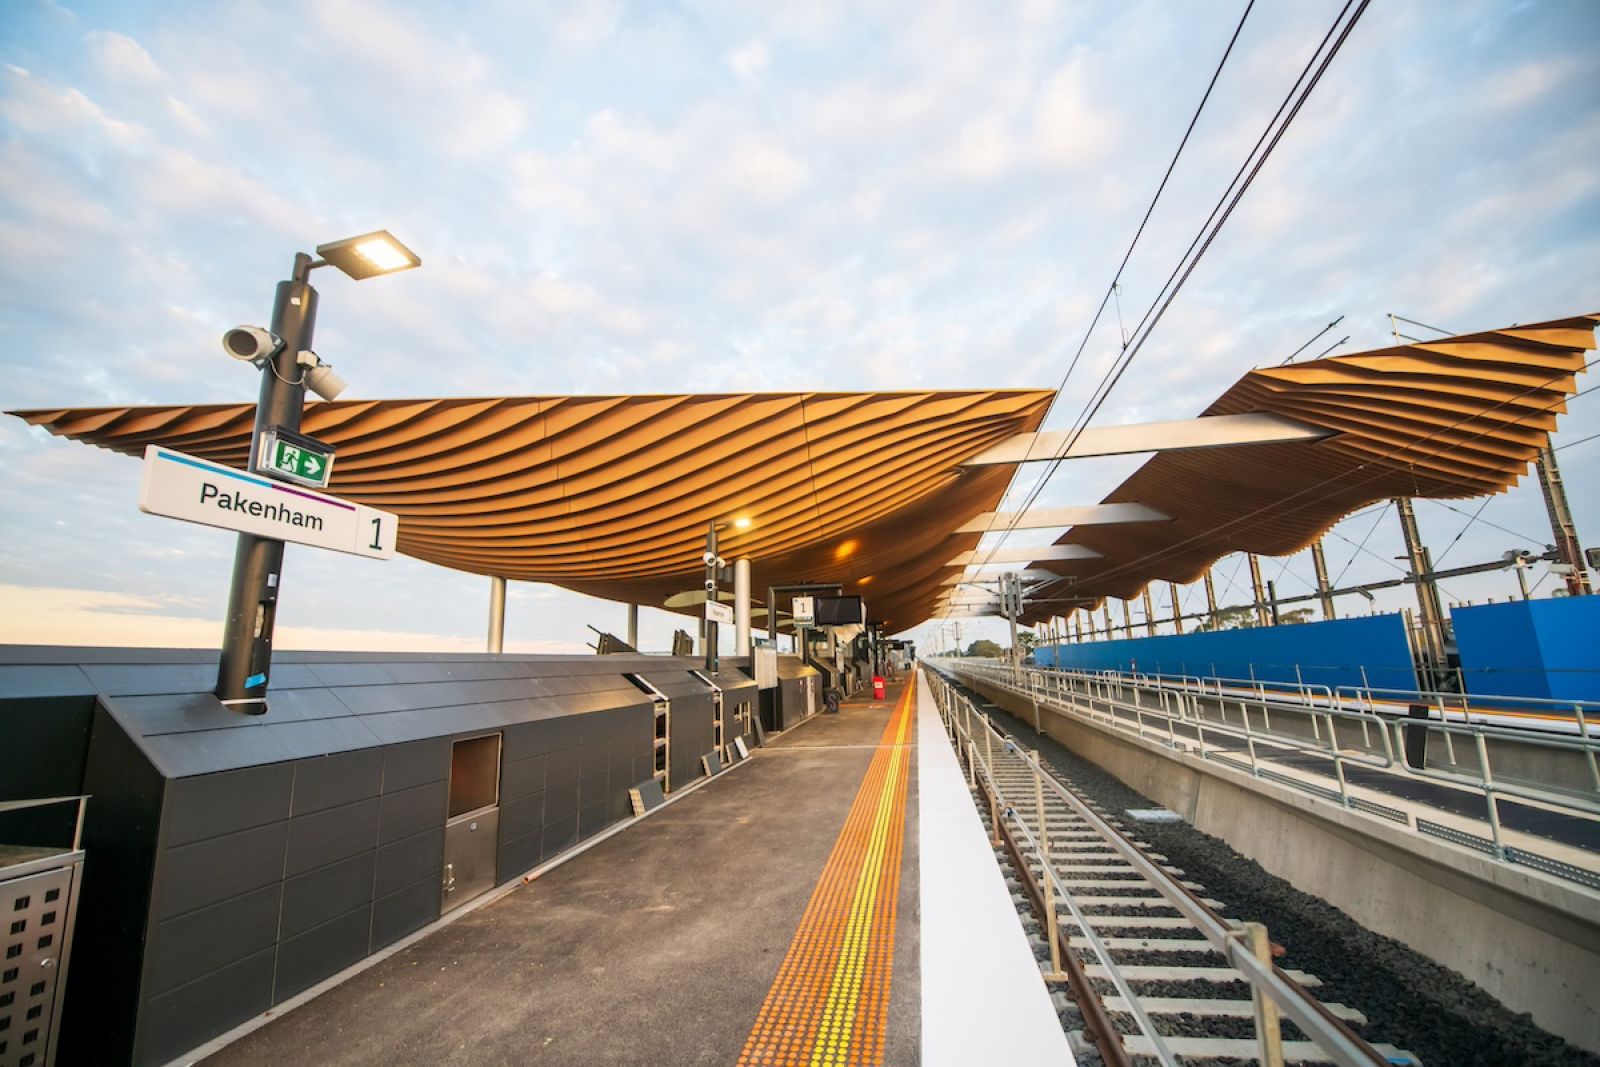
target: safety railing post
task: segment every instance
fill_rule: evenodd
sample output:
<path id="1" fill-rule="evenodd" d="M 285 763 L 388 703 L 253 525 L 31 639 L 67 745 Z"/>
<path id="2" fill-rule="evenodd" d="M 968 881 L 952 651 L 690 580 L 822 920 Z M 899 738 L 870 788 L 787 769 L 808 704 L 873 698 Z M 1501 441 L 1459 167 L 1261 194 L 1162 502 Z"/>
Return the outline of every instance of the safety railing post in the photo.
<path id="1" fill-rule="evenodd" d="M 1047 866 L 1049 862 L 1048 858 L 1049 842 L 1046 820 L 1042 774 L 1037 751 L 1029 751 L 1027 758 L 1033 777 L 1035 809 L 1039 831 L 1038 838 L 1041 854 L 1041 863 Z"/>
<path id="2" fill-rule="evenodd" d="M 1046 936 L 1049 948 L 1051 965 L 1051 978 L 1058 980 L 1064 978 L 1061 965 L 1061 956 L 1055 886 L 1051 865 L 1047 857 L 1041 856 L 1041 862 L 1043 895 L 1045 904 Z"/>
<path id="3" fill-rule="evenodd" d="M 1280 1018 L 1277 1004 L 1260 986 L 1251 982 L 1256 1032 L 1259 1046 L 1258 1061 L 1262 1067 L 1283 1067 L 1284 1063 Z M 1270 943 L 1263 923 L 1245 922 L 1242 931 L 1248 947 L 1257 960 L 1270 967 L 1271 963 Z"/>
<path id="4" fill-rule="evenodd" d="M 1585 751 L 1589 768 L 1592 787 L 1596 792 L 1600 792 L 1600 766 L 1597 762 L 1596 751 L 1587 744 L 1591 740 L 1586 718 L 1581 705 L 1574 704 L 1573 709 L 1579 733 L 1580 738 L 1585 744 Z"/>
<path id="5" fill-rule="evenodd" d="M 1505 859 L 1505 853 L 1502 837 L 1496 792 L 1491 772 L 1485 735 L 1480 731 L 1475 736 L 1490 826 L 1492 833 L 1494 853 L 1497 859 Z"/>

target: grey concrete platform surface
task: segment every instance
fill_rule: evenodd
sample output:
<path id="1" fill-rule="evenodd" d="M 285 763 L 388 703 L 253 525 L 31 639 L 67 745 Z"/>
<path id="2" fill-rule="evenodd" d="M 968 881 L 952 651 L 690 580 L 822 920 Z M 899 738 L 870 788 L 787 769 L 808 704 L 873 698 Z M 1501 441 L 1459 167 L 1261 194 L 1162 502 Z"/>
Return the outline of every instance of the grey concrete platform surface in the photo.
<path id="1" fill-rule="evenodd" d="M 838 716 L 819 716 L 773 740 L 751 760 L 527 884 L 459 918 L 209 1055 L 204 1062 L 217 1066 L 262 1064 L 731 1064 L 737 1061 L 894 709 L 897 685 L 882 704 L 850 700 Z M 916 1064 L 920 1058 L 917 781 L 911 760 L 896 940 L 883 1063 Z"/>

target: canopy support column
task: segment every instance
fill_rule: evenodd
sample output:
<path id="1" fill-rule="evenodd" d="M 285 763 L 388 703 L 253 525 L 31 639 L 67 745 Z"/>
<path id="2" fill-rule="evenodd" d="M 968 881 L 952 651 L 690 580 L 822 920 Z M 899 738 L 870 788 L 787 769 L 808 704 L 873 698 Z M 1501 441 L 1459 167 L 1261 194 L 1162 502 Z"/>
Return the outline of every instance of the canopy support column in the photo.
<path id="1" fill-rule="evenodd" d="M 503 653 L 507 583 L 506 577 L 498 576 L 491 576 L 487 647 L 489 653 L 498 654 Z"/>

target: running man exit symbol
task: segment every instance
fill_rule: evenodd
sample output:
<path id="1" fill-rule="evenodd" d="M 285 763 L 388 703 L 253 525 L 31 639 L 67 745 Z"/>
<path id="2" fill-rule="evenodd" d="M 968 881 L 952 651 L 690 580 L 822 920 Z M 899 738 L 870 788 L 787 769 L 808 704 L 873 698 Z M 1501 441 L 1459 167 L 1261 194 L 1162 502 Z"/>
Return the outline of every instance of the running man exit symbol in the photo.
<path id="1" fill-rule="evenodd" d="M 333 459 L 333 446 L 278 428 L 263 433 L 256 470 L 262 474 L 322 489 L 328 485 Z"/>

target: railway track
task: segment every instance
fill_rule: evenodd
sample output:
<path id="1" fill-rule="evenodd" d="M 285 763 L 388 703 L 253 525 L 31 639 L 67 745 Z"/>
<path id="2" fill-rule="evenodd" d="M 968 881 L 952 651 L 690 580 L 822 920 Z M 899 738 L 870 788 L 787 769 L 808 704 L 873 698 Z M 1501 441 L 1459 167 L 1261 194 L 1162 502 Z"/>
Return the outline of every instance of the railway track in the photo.
<path id="1" fill-rule="evenodd" d="M 934 692 L 1001 861 L 1010 868 L 1008 878 L 1048 982 L 1064 991 L 1076 1006 L 1086 1035 L 1106 1064 L 1246 1062 L 1313 1064 L 1418 1064 L 1415 1057 L 1391 1046 L 1369 1044 L 1358 1033 L 1367 1020 L 1357 1010 L 1316 1000 L 1317 976 L 1275 966 L 1266 931 L 1257 924 L 1235 922 L 1225 916 L 1226 907 L 1143 843 L 1124 821 L 1081 797 L 1014 738 L 997 729 L 964 693 L 935 675 Z"/>

